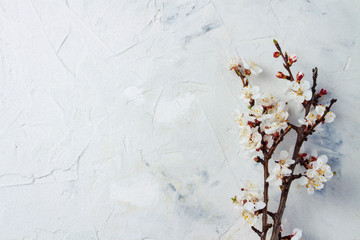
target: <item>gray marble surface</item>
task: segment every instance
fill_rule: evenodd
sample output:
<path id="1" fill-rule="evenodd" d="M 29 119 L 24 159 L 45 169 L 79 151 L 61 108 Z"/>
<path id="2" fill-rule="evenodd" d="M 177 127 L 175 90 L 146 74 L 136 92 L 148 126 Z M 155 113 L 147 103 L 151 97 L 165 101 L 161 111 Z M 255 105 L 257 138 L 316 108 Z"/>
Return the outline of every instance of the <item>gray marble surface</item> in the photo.
<path id="1" fill-rule="evenodd" d="M 284 219 L 284 228 L 288 232 L 295 227 L 303 228 L 305 240 L 360 239 L 360 187 L 359 135 L 360 45 L 359 19 L 360 4 L 358 0 L 225 0 L 143 0 L 124 1 L 106 0 L 0 0 L 0 239 L 7 240 L 150 240 L 257 239 L 247 226 L 239 224 L 230 199 L 247 179 L 261 179 L 261 169 L 241 154 L 234 113 L 241 103 L 237 98 L 240 88 L 239 81 L 228 69 L 228 60 L 237 55 L 252 59 L 264 69 L 259 85 L 264 89 L 280 94 L 274 75 L 282 64 L 271 57 L 274 50 L 272 39 L 276 38 L 288 52 L 296 52 L 299 58 L 295 68 L 303 71 L 309 80 L 313 66 L 319 67 L 319 85 L 329 91 L 329 96 L 340 99 L 333 109 L 337 116 L 335 122 L 323 128 L 307 143 L 307 147 L 318 146 L 319 150 L 329 155 L 332 168 L 338 172 L 322 191 L 309 197 L 303 189 L 294 187 Z M 275 191 L 273 200 L 278 199 Z"/>

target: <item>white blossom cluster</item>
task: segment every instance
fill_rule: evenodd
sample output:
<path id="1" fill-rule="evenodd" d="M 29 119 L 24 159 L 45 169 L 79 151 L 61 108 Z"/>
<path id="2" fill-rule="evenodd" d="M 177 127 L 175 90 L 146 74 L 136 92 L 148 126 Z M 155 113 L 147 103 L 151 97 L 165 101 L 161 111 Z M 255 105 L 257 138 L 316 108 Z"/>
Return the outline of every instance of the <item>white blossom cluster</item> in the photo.
<path id="1" fill-rule="evenodd" d="M 288 120 L 289 114 L 287 111 L 287 107 L 285 102 L 277 99 L 272 95 L 260 91 L 259 86 L 254 86 L 247 84 L 249 85 L 243 87 L 240 93 L 240 98 L 247 104 L 248 108 L 242 112 L 236 114 L 236 121 L 239 125 L 240 129 L 240 142 L 245 146 L 245 150 L 251 153 L 259 150 L 262 144 L 262 137 L 261 132 L 265 133 L 264 141 L 269 147 L 273 142 L 274 138 L 278 136 L 280 132 L 288 127 Z M 258 66 L 253 68 L 257 70 L 256 74 L 258 74 L 262 71 Z M 239 62 L 238 66 L 242 66 Z M 251 73 L 255 72 L 251 69 Z M 243 63 L 244 59 L 240 62 Z"/>
<path id="2" fill-rule="evenodd" d="M 314 125 L 317 120 L 321 120 L 320 119 L 323 115 L 326 109 L 325 106 L 321 105 L 318 105 L 310 111 L 305 118 L 302 118 L 298 120 L 300 124 L 308 126 L 310 126 Z M 329 111 L 325 116 L 325 121 L 326 123 L 330 123 L 333 122 L 336 116 L 333 112 Z"/>
<path id="3" fill-rule="evenodd" d="M 262 209 L 266 206 L 264 202 L 262 200 L 262 196 L 263 196 L 262 192 L 256 185 L 249 181 L 241 190 L 241 194 L 238 196 L 233 197 L 233 201 L 235 205 L 235 209 L 240 212 L 243 218 L 248 224 L 253 225 L 257 222 L 258 216 L 259 215 L 255 212 Z"/>
<path id="4" fill-rule="evenodd" d="M 321 155 L 320 157 L 312 156 L 305 163 L 306 171 L 304 175 L 300 179 L 300 184 L 305 186 L 307 190 L 308 194 L 313 194 L 315 190 L 319 190 L 323 188 L 324 186 L 323 182 L 324 183 L 328 181 L 332 178 L 333 174 L 330 167 L 327 163 L 329 158 L 325 155 Z"/>
<path id="5" fill-rule="evenodd" d="M 275 164 L 270 174 L 270 175 L 266 181 L 275 185 L 278 186 L 282 185 L 282 181 L 285 176 L 289 176 L 292 172 L 288 167 L 292 164 L 296 162 L 289 157 L 289 153 L 286 151 L 281 151 L 280 154 L 280 158 L 278 159 L 272 158 L 274 159 L 272 159 Z"/>

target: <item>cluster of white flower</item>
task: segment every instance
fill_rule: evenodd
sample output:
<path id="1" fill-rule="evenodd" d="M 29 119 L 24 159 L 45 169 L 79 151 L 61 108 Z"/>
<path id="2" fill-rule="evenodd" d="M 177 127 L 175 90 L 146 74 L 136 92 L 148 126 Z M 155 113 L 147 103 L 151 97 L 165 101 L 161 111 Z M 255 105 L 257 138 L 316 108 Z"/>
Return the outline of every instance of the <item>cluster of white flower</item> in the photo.
<path id="1" fill-rule="evenodd" d="M 235 204 L 235 209 L 240 211 L 242 216 L 245 221 L 251 225 L 253 225 L 257 222 L 258 216 L 257 212 L 255 211 L 263 209 L 266 205 L 262 200 L 262 193 L 258 187 L 256 185 L 249 181 L 244 188 L 241 189 L 241 194 L 240 196 L 236 196 L 232 199 L 234 204 Z"/>
<path id="2" fill-rule="evenodd" d="M 238 58 L 232 58 L 230 62 L 230 70 L 240 71 L 244 76 L 253 74 L 255 75 L 259 75 L 263 70 L 254 63 L 255 62 L 244 60 L 246 59 Z"/>
<path id="3" fill-rule="evenodd" d="M 279 135 L 280 132 L 288 127 L 288 115 L 286 103 L 277 99 L 273 96 L 260 91 L 260 87 L 248 85 L 243 87 L 240 93 L 240 98 L 244 100 L 247 103 L 248 107 L 243 113 L 239 113 L 236 120 L 240 127 L 240 141 L 245 145 L 245 150 L 251 153 L 258 151 L 261 146 L 263 138 L 266 144 L 271 145 L 275 137 Z M 237 68 L 238 71 L 242 65 L 243 66 L 246 61 L 240 59 L 238 63 L 234 63 L 231 65 L 231 69 Z M 252 64 L 251 73 L 259 74 L 262 70 L 253 63 Z M 266 134 L 262 137 L 261 133 Z"/>
<path id="4" fill-rule="evenodd" d="M 290 158 L 289 157 L 289 153 L 286 151 L 281 151 L 280 153 L 280 157 L 279 159 L 275 159 L 273 158 L 274 163 L 275 161 L 275 165 L 270 174 L 270 175 L 266 181 L 270 183 L 272 183 L 277 186 L 280 186 L 284 177 L 285 176 L 289 176 L 292 172 L 288 167 L 292 164 L 296 162 Z"/>
<path id="5" fill-rule="evenodd" d="M 312 126 L 318 120 L 322 117 L 326 109 L 326 107 L 322 105 L 317 105 L 314 109 L 310 111 L 306 117 L 298 120 L 300 124 L 308 126 Z M 329 111 L 325 116 L 325 121 L 326 123 L 330 123 L 333 122 L 336 116 L 333 112 Z"/>
<path id="6" fill-rule="evenodd" d="M 326 107 L 322 105 L 318 105 L 318 101 L 320 97 L 327 94 L 326 89 L 321 89 L 319 93 L 315 94 L 315 86 L 312 90 L 309 81 L 303 80 L 305 74 L 299 71 L 295 79 L 290 70 L 290 66 L 297 61 L 297 56 L 293 54 L 289 56 L 283 53 L 276 40 L 273 41 L 279 51 L 273 53 L 275 58 L 282 56 L 285 68 L 288 72 L 288 76 L 281 72 L 276 73 L 276 78 L 286 79 L 290 81 L 286 90 L 288 93 L 287 100 L 292 100 L 302 106 L 309 112 L 304 118 L 298 120 L 301 126 L 296 126 L 289 123 L 288 102 L 276 98 L 270 94 L 262 92 L 258 86 L 250 85 L 248 79 L 249 75 L 259 75 L 263 70 L 251 61 L 250 63 L 243 59 L 237 59 L 233 58 L 230 66 L 230 70 L 234 70 L 241 79 L 244 87 L 240 90 L 240 97 L 246 104 L 247 108 L 243 109 L 240 113 L 236 114 L 236 121 L 240 128 L 240 141 L 244 147 L 246 152 L 256 156 L 254 160 L 262 163 L 266 172 L 270 169 L 270 173 L 266 180 L 270 185 L 289 187 L 293 179 L 300 178 L 300 184 L 304 186 L 309 194 L 313 194 L 315 190 L 319 190 L 324 187 L 324 183 L 330 180 L 333 174 L 329 165 L 327 165 L 328 158 L 324 155 L 319 157 L 313 156 L 306 158 L 308 155 L 304 153 L 293 159 L 287 151 L 281 151 L 278 158 L 273 156 L 276 148 L 283 139 L 284 135 L 292 128 L 297 132 L 298 136 L 308 136 L 310 127 L 320 123 L 319 121 L 330 123 L 335 120 L 336 115 L 332 112 L 328 111 Z M 246 186 L 241 189 L 241 196 L 236 196 L 232 199 L 236 209 L 240 211 L 243 219 L 252 226 L 257 222 L 259 213 L 270 214 L 266 207 L 268 199 L 264 203 L 263 196 L 268 192 L 268 184 L 264 183 L 264 193 L 256 186 L 249 181 Z M 302 236 L 302 229 L 294 229 L 292 234 L 281 239 L 301 240 Z M 307 169 L 300 174 L 294 174 L 296 163 Z M 298 138 L 297 143 L 297 147 L 301 147 L 304 138 Z M 313 71 L 315 78 L 317 75 L 317 67 Z M 252 229 L 259 234 L 264 233 L 254 228 Z M 329 108 L 337 100 L 332 99 Z M 266 227 L 267 220 L 262 224 Z M 298 153 L 295 147 L 294 154 Z"/>
<path id="7" fill-rule="evenodd" d="M 311 155 L 310 159 L 306 160 L 306 167 L 307 169 L 304 175 L 306 175 L 300 178 L 300 184 L 305 186 L 307 190 L 308 194 L 313 194 L 315 190 L 319 190 L 323 188 L 324 184 L 323 183 L 328 181 L 332 178 L 333 174 L 329 165 L 327 164 L 328 158 L 326 155 L 321 155 L 320 157 L 312 156 Z"/>

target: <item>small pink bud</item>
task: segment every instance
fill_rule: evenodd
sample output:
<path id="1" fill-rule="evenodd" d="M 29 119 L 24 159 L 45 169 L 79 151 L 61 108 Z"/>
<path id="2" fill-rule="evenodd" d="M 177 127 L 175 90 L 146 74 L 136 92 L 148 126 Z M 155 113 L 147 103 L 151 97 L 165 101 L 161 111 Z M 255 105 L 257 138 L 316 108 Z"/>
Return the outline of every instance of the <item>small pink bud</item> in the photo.
<path id="1" fill-rule="evenodd" d="M 325 89 L 321 89 L 319 93 L 319 96 L 322 96 L 327 94 L 327 90 Z"/>
<path id="2" fill-rule="evenodd" d="M 277 78 L 286 78 L 286 77 L 282 72 L 278 72 L 276 75 Z"/>
<path id="3" fill-rule="evenodd" d="M 291 65 L 297 61 L 297 56 L 294 54 L 293 54 L 289 56 L 289 64 Z"/>
<path id="4" fill-rule="evenodd" d="M 280 56 L 280 52 L 277 51 L 273 53 L 273 56 L 274 58 L 278 58 Z"/>
<path id="5" fill-rule="evenodd" d="M 303 72 L 299 72 L 296 77 L 298 82 L 300 82 L 303 77 L 304 77 L 304 73 Z"/>

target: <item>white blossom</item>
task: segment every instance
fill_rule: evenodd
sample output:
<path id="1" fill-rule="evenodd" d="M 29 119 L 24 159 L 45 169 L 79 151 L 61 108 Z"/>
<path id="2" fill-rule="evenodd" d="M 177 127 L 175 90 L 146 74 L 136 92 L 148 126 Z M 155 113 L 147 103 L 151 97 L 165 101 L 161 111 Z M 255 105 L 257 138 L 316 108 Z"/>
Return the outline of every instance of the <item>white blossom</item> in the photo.
<path id="1" fill-rule="evenodd" d="M 245 68 L 250 70 L 252 74 L 257 75 L 259 75 L 263 70 L 256 64 L 252 61 L 243 59 L 243 63 Z"/>
<path id="2" fill-rule="evenodd" d="M 267 121 L 262 124 L 262 130 L 267 134 L 273 134 L 282 130 L 285 130 L 288 125 L 288 120 L 289 114 L 286 109 L 285 104 L 283 101 L 279 101 L 272 107 L 267 109 L 266 113 L 267 117 Z"/>
<path id="3" fill-rule="evenodd" d="M 258 218 L 256 211 L 259 210 L 263 209 L 266 205 L 262 200 L 262 193 L 260 189 L 255 185 L 251 182 L 247 182 L 246 186 L 241 189 L 241 193 L 239 197 L 235 197 L 234 199 L 235 209 L 240 211 L 242 216 L 245 221 L 251 225 L 255 224 Z"/>
<path id="4" fill-rule="evenodd" d="M 270 94 L 264 93 L 262 93 L 260 97 L 257 100 L 257 104 L 261 105 L 261 106 L 269 108 L 274 106 L 276 104 L 276 100 L 274 96 Z"/>
<path id="5" fill-rule="evenodd" d="M 315 190 L 319 190 L 323 188 L 324 184 L 323 183 L 328 181 L 332 178 L 333 174 L 329 165 L 326 164 L 328 160 L 327 155 L 323 155 L 319 157 L 312 156 L 310 159 L 310 163 L 308 163 L 307 168 L 305 175 L 300 178 L 300 184 L 305 186 L 307 190 L 308 194 L 313 194 Z"/>
<path id="6" fill-rule="evenodd" d="M 279 163 L 280 164 L 283 166 L 289 167 L 292 164 L 296 162 L 290 157 L 288 152 L 284 150 L 280 152 L 280 156 L 279 160 L 277 160 Z"/>
<path id="7" fill-rule="evenodd" d="M 260 97 L 261 96 L 260 89 L 258 86 L 250 86 L 250 85 L 242 88 L 240 96 L 242 99 L 251 100 L 249 99 L 254 99 L 254 100 Z"/>
<path id="8" fill-rule="evenodd" d="M 240 112 L 236 112 L 238 113 L 235 113 L 235 118 L 236 116 L 235 122 L 237 122 L 240 128 L 243 128 L 247 126 L 248 120 L 246 119 L 244 114 Z"/>
<path id="9" fill-rule="evenodd" d="M 336 116 L 333 112 L 329 111 L 325 116 L 325 122 L 328 123 L 329 123 L 333 122 Z M 316 113 L 321 117 L 324 113 L 326 109 L 326 107 L 322 105 L 317 105 L 315 109 Z"/>
<path id="10" fill-rule="evenodd" d="M 250 112 L 250 116 L 254 118 L 254 119 L 261 120 L 262 120 L 263 112 L 264 114 L 264 109 L 261 105 L 257 104 L 255 104 L 252 108 L 251 106 Z"/>
<path id="11" fill-rule="evenodd" d="M 300 82 L 295 81 L 291 83 L 290 90 L 292 95 L 298 103 L 302 103 L 306 100 L 307 101 L 311 99 L 312 95 L 312 93 L 310 89 L 310 84 L 309 82 L 305 80 L 301 80 Z"/>
<path id="12" fill-rule="evenodd" d="M 318 118 L 318 116 L 314 110 L 312 111 L 310 111 L 306 117 L 298 120 L 300 124 L 308 126 L 312 126 L 314 123 L 315 125 L 315 123 Z"/>
<path id="13" fill-rule="evenodd" d="M 298 240 L 302 239 L 302 230 L 300 229 L 295 228 L 292 233 L 291 238 L 291 240 Z"/>
<path id="14" fill-rule="evenodd" d="M 275 162 L 275 166 L 270 174 L 270 175 L 266 181 L 278 186 L 282 184 L 282 179 L 283 181 L 284 176 L 289 176 L 292 172 L 288 167 L 295 162 L 295 161 L 289 158 L 289 155 L 287 151 L 281 151 L 280 154 L 280 159 L 273 159 Z"/>
<path id="15" fill-rule="evenodd" d="M 253 132 L 250 136 L 249 140 L 246 145 L 246 150 L 252 152 L 260 148 L 261 144 L 262 137 L 260 133 L 258 132 Z"/>
<path id="16" fill-rule="evenodd" d="M 288 176 L 290 175 L 292 171 L 285 166 L 279 165 L 281 164 L 276 163 L 275 167 L 272 170 L 272 171 L 266 181 L 274 184 L 275 185 L 280 186 L 282 183 L 282 179 L 283 181 L 284 176 Z"/>
<path id="17" fill-rule="evenodd" d="M 230 70 L 234 70 L 232 69 L 238 70 L 244 75 L 248 75 L 250 74 L 246 74 L 245 70 L 249 70 L 251 74 L 258 75 L 263 71 L 258 65 L 251 61 L 247 61 L 246 59 L 242 58 L 232 58 L 229 65 L 230 65 Z"/>

